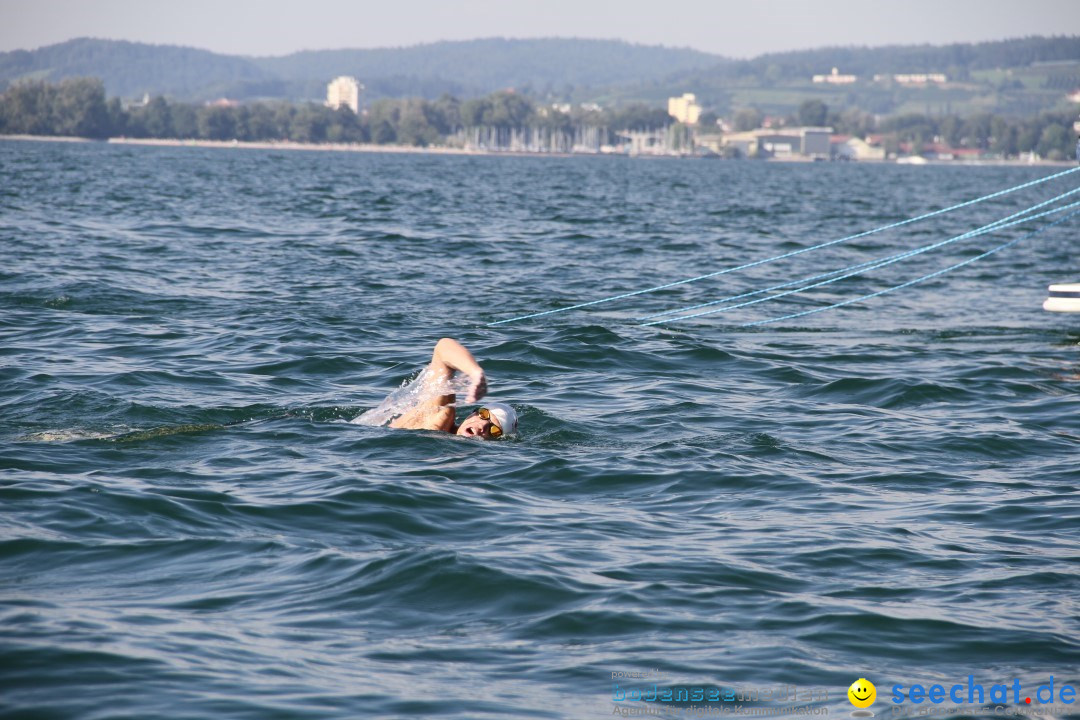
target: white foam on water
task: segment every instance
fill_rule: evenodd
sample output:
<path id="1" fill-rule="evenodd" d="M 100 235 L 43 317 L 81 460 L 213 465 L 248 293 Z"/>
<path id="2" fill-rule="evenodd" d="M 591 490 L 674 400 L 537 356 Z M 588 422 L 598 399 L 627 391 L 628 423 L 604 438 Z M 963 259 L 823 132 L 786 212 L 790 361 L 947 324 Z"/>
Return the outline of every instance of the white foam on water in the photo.
<path id="1" fill-rule="evenodd" d="M 366 411 L 349 422 L 369 426 L 384 426 L 397 417 L 425 402 L 442 395 L 451 394 L 463 395 L 467 394 L 470 384 L 468 377 L 457 374 L 448 380 L 436 377 L 428 366 L 414 378 L 404 380 L 399 388 L 390 393 L 378 406 Z"/>
<path id="2" fill-rule="evenodd" d="M 106 439 L 115 437 L 123 432 L 107 432 L 78 429 L 63 429 L 38 432 L 25 435 L 17 439 L 21 441 L 32 442 L 66 442 L 90 439 Z"/>

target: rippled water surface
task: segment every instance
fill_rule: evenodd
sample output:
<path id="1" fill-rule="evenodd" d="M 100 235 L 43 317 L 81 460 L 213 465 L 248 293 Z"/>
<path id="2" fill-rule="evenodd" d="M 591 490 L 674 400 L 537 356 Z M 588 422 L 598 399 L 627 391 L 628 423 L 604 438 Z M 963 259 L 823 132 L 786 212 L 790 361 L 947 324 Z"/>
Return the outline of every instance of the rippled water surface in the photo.
<path id="1" fill-rule="evenodd" d="M 955 272 L 861 304 L 749 329 L 740 324 L 864 295 L 961 261 L 1039 225 L 967 241 L 807 293 L 666 327 L 641 328 L 633 318 L 798 278 L 945 239 L 1077 186 L 1077 175 L 891 231 L 748 270 L 594 307 L 493 327 L 491 321 L 637 290 L 842 237 L 1051 174 L 1049 168 L 856 166 L 591 158 L 446 157 L 2 142 L 0 155 L 0 709 L 11 718 L 120 718 L 607 717 L 636 703 L 614 702 L 612 672 L 660 671 L 660 686 L 827 688 L 816 708 L 847 717 L 846 687 L 862 676 L 878 684 L 877 716 L 886 715 L 891 685 L 965 681 L 1077 684 L 1080 674 L 1078 553 L 1080 449 L 1080 317 L 1041 311 L 1047 283 L 1080 280 L 1076 219 Z M 495 443 L 348 423 L 421 369 L 440 336 L 459 337 L 488 371 L 492 399 L 513 403 L 522 418 L 518 436 Z"/>

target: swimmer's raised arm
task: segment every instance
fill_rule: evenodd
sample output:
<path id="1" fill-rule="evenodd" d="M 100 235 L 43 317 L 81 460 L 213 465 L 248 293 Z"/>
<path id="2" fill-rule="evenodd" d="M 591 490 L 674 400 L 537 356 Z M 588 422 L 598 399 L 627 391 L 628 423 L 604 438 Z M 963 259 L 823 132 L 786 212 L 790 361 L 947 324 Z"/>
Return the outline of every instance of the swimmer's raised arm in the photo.
<path id="1" fill-rule="evenodd" d="M 466 403 L 476 403 L 487 394 L 485 372 L 466 348 L 452 338 L 441 338 L 435 346 L 430 364 L 416 381 L 424 383 L 419 389 L 420 401 L 389 422 L 392 428 L 442 431 L 459 435 L 490 440 L 513 435 L 517 429 L 517 413 L 513 407 L 504 403 L 491 403 L 477 409 L 456 425 L 455 418 L 456 395 L 445 391 L 455 386 L 449 382 L 455 372 L 461 372 L 470 379 Z"/>
<path id="2" fill-rule="evenodd" d="M 473 403 L 483 398 L 487 391 L 486 380 L 483 370 L 469 351 L 457 341 L 451 338 L 445 337 L 438 341 L 434 349 L 430 368 L 441 379 L 449 379 L 455 370 L 463 373 L 470 378 L 470 387 L 467 395 L 466 402 Z"/>
<path id="3" fill-rule="evenodd" d="M 445 388 L 456 370 L 463 373 L 471 380 L 466 402 L 475 403 L 486 394 L 486 381 L 483 370 L 469 351 L 453 338 L 441 338 L 436 345 L 428 369 L 428 382 L 432 382 L 440 389 Z M 453 393 L 434 395 L 392 421 L 389 426 L 396 428 L 438 430 L 452 433 L 456 431 L 454 408 L 456 397 Z"/>

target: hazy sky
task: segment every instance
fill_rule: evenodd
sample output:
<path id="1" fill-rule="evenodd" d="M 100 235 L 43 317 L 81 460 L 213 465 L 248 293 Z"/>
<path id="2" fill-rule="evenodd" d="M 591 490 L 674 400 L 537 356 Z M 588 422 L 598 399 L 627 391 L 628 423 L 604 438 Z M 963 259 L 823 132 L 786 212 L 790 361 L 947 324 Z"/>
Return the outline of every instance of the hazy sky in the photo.
<path id="1" fill-rule="evenodd" d="M 84 36 L 198 47 L 224 53 L 251 55 L 281 55 L 303 49 L 382 47 L 483 37 L 580 37 L 621 39 L 639 43 L 685 46 L 734 57 L 750 57 L 764 52 L 835 45 L 868 45 L 976 41 L 1036 34 L 1080 34 L 1080 0 L 741 0 L 459 0 L 33 0 L 0 0 L 0 50 L 29 49 Z"/>

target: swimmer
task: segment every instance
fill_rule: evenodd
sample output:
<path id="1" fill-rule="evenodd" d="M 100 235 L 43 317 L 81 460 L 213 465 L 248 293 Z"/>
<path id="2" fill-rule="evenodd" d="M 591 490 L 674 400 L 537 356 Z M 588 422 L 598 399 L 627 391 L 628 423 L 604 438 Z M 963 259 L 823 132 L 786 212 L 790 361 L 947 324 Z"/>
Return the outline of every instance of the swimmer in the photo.
<path id="1" fill-rule="evenodd" d="M 454 407 L 456 396 L 451 393 L 430 396 L 392 421 L 389 427 L 404 429 L 421 429 L 441 431 L 468 437 L 495 439 L 513 434 L 517 428 L 517 415 L 513 408 L 503 403 L 492 403 L 477 409 L 456 425 Z M 487 394 L 487 385 L 484 372 L 471 353 L 455 339 L 443 338 L 435 346 L 431 362 L 425 372 L 425 381 L 435 387 L 447 388 L 455 370 L 462 373 L 470 380 L 465 402 L 475 404 Z"/>

